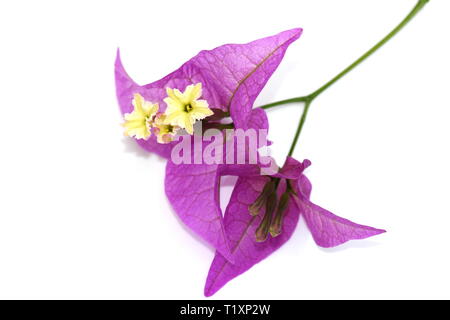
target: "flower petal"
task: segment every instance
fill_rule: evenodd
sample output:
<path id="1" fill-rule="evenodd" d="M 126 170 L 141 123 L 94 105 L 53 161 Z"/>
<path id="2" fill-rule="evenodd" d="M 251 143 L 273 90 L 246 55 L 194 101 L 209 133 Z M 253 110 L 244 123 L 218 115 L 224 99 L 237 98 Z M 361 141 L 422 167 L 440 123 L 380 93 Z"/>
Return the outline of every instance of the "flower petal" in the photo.
<path id="1" fill-rule="evenodd" d="M 166 193 L 175 211 L 184 223 L 197 234 L 218 250 L 227 259 L 232 260 L 227 238 L 223 226 L 223 219 L 219 199 L 220 176 L 225 175 L 244 175 L 259 176 L 260 168 L 258 164 L 223 164 L 217 165 L 195 164 L 196 148 L 194 145 L 196 139 L 191 139 L 191 154 L 189 158 L 190 164 L 181 164 L 177 165 L 171 161 L 168 162 L 166 169 L 166 178 L 165 183 Z M 252 111 L 251 122 L 252 126 L 255 130 L 268 128 L 268 122 L 266 114 L 263 109 L 257 110 Z M 226 155 L 224 151 L 223 156 L 223 163 L 226 163 Z M 203 149 L 210 142 L 203 142 Z"/>
<path id="2" fill-rule="evenodd" d="M 166 105 L 163 100 L 167 96 L 166 91 L 166 87 L 184 87 L 190 84 L 190 80 L 186 77 L 190 74 L 180 69 L 172 73 L 160 80 L 142 87 L 132 80 L 126 72 L 121 62 L 119 49 L 118 49 L 115 65 L 115 72 L 116 92 L 120 109 L 122 114 L 131 113 L 133 110 L 132 102 L 134 94 L 139 93 L 144 99 L 153 103 L 159 103 L 159 112 L 164 112 L 166 108 Z M 150 152 L 153 152 L 165 158 L 170 157 L 170 151 L 175 143 L 163 144 L 157 143 L 156 136 L 152 136 L 147 140 L 140 139 L 136 141 L 141 147 Z"/>
<path id="3" fill-rule="evenodd" d="M 290 200 L 286 209 L 282 231 L 280 235 L 274 238 L 270 238 L 263 242 L 255 242 L 255 232 L 262 218 L 262 214 L 255 216 L 251 216 L 248 211 L 249 204 L 253 203 L 262 190 L 269 177 L 258 176 L 260 177 L 240 177 L 237 182 L 225 213 L 224 223 L 225 229 L 229 238 L 235 263 L 233 265 L 218 252 L 217 252 L 210 268 L 206 283 L 204 292 L 205 296 L 211 296 L 232 279 L 246 271 L 254 265 L 270 255 L 273 252 L 283 245 L 291 236 L 297 224 L 299 217 L 299 209 L 295 201 Z M 280 183 L 280 191 L 283 188 Z"/>
<path id="4" fill-rule="evenodd" d="M 261 167 L 266 167 L 268 164 L 262 163 L 263 160 L 257 150 L 250 149 L 249 144 L 243 144 L 239 142 L 239 138 L 235 136 L 234 141 L 230 144 L 234 144 L 234 148 L 229 148 L 227 147 L 224 153 L 224 163 L 229 163 L 221 169 L 224 171 L 224 174 L 240 176 L 257 176 L 261 174 Z M 248 129 L 254 129 L 257 133 L 261 130 L 265 130 L 267 134 L 269 126 L 267 115 L 264 109 L 258 108 L 252 110 L 248 122 Z M 256 145 L 257 149 L 270 145 L 269 141 L 261 135 L 262 136 L 258 136 L 258 140 Z M 238 157 L 239 152 L 243 154 L 245 159 L 245 164 L 239 164 Z M 250 164 L 250 156 L 253 152 L 256 153 L 256 164 Z M 227 161 L 227 159 L 233 159 L 233 161 Z"/>
<path id="5" fill-rule="evenodd" d="M 306 159 L 302 162 L 300 162 L 292 157 L 288 156 L 283 166 L 279 171 L 279 172 L 273 175 L 273 177 L 277 177 L 282 178 L 295 180 L 299 179 L 305 169 L 310 166 L 311 162 L 310 161 Z"/>
<path id="6" fill-rule="evenodd" d="M 195 106 L 189 113 L 189 115 L 192 119 L 199 120 L 203 119 L 209 116 L 213 115 L 213 111 L 207 107 L 201 107 Z"/>
<path id="7" fill-rule="evenodd" d="M 301 36 L 302 29 L 292 29 L 273 36 L 254 41 L 243 46 L 230 45 L 229 47 L 223 49 L 223 60 L 230 63 L 229 70 L 229 74 L 225 73 L 223 81 L 232 92 L 227 104 L 229 110 L 236 127 L 246 129 L 246 125 L 255 100 L 269 79 L 280 63 L 289 45 Z"/>
<path id="8" fill-rule="evenodd" d="M 316 205 L 309 201 L 309 197 L 311 190 L 311 185 L 308 179 L 303 174 L 298 185 L 300 188 L 299 192 L 300 196 L 297 202 L 304 217 L 307 225 L 317 245 L 327 248 L 337 246 L 351 240 L 362 239 L 386 232 L 385 230 L 373 228 L 373 227 L 357 224 L 351 221 L 335 215 L 327 210 Z"/>
<path id="9" fill-rule="evenodd" d="M 306 176 L 302 174 L 295 187 L 299 196 L 297 200 L 301 213 L 305 219 L 307 225 L 317 245 L 325 248 L 334 247 L 344 243 L 350 240 L 364 239 L 387 231 L 370 227 L 355 223 L 349 220 L 339 217 L 311 202 L 309 199 L 311 192 L 311 183 Z"/>
<path id="10" fill-rule="evenodd" d="M 133 110 L 132 101 L 134 93 L 139 93 L 144 99 L 153 103 L 158 103 L 160 108 L 159 111 L 163 113 L 166 109 L 166 104 L 163 99 L 167 97 L 167 88 L 179 88 L 183 89 L 193 83 L 203 83 L 204 87 L 210 87 L 208 84 L 208 80 L 204 78 L 199 69 L 193 64 L 188 62 L 178 69 L 158 81 L 141 86 L 132 80 L 123 67 L 120 57 L 120 52 L 118 49 L 115 64 L 115 72 L 116 92 L 120 109 L 123 114 L 131 112 Z M 207 88 L 203 88 L 203 96 L 209 101 L 212 94 Z M 171 95 L 176 98 L 176 91 L 175 92 Z"/>
<path id="11" fill-rule="evenodd" d="M 198 83 L 194 85 L 189 85 L 185 90 L 184 95 L 186 98 L 186 102 L 194 101 L 200 98 L 202 94 L 202 84 L 200 83 Z"/>
<path id="12" fill-rule="evenodd" d="M 351 240 L 362 239 L 386 232 L 387 231 L 354 223 L 352 221 L 339 217 L 324 209 L 308 201 L 301 201 L 301 212 L 305 218 L 308 227 L 312 234 L 315 241 L 319 246 L 327 248 L 337 246 Z"/>
<path id="13" fill-rule="evenodd" d="M 175 211 L 183 222 L 191 229 L 207 242 L 219 251 L 227 259 L 232 260 L 228 242 L 223 225 L 223 221 L 222 214 L 219 203 L 219 184 L 220 174 L 218 165 L 175 164 L 171 161 L 168 161 L 166 169 L 165 188 L 167 196 Z"/>
<path id="14" fill-rule="evenodd" d="M 163 100 L 167 96 L 166 88 L 179 88 L 183 89 L 192 84 L 202 83 L 201 95 L 208 103 L 210 108 L 230 111 L 236 128 L 247 129 L 249 116 L 254 100 L 280 62 L 288 45 L 299 37 L 302 29 L 293 29 L 274 36 L 254 41 L 247 44 L 230 44 L 221 46 L 214 49 L 202 51 L 175 71 L 158 81 L 142 86 L 133 81 L 126 72 L 120 60 L 120 54 L 118 49 L 115 65 L 116 92 L 122 114 L 131 112 L 133 108 L 131 104 L 134 93 L 140 93 L 146 100 L 159 104 L 159 111 L 164 112 L 167 107 Z M 161 145 L 156 142 L 156 137 L 152 136 L 147 140 L 137 140 L 138 144 L 148 151 L 156 153 L 167 158 L 174 143 Z"/>

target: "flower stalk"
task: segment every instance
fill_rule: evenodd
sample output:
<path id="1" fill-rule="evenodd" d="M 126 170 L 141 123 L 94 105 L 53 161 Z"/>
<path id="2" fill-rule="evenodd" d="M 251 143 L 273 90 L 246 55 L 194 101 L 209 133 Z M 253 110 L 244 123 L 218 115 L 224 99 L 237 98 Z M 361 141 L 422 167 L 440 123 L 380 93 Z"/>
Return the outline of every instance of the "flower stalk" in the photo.
<path id="1" fill-rule="evenodd" d="M 295 149 L 299 137 L 307 117 L 310 106 L 314 99 L 316 98 L 344 76 L 365 60 L 380 48 L 392 38 L 410 21 L 414 18 L 417 14 L 430 0 L 418 0 L 418 2 L 406 17 L 389 33 L 355 61 L 330 80 L 316 90 L 308 95 L 283 100 L 260 106 L 260 108 L 267 109 L 277 106 L 287 104 L 300 102 L 304 102 L 304 108 L 295 134 L 289 151 L 288 156 L 292 155 Z"/>

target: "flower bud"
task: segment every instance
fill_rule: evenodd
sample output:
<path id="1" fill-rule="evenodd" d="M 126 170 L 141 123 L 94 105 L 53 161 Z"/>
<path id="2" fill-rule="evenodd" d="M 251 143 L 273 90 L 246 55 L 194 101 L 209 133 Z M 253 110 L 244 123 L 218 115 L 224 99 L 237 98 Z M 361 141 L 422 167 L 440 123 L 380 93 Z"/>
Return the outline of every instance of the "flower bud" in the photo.
<path id="1" fill-rule="evenodd" d="M 277 199 L 276 192 L 272 192 L 268 197 L 266 203 L 266 211 L 264 216 L 262 220 L 255 233 L 256 241 L 258 242 L 262 242 L 266 240 L 268 235 L 270 226 L 272 221 L 272 217 L 273 213 L 276 208 L 277 204 Z"/>
<path id="2" fill-rule="evenodd" d="M 270 226 L 269 231 L 272 237 L 275 237 L 281 234 L 284 212 L 287 207 L 287 206 L 289 199 L 289 191 L 285 191 L 282 195 L 279 202 L 276 214 Z"/>
<path id="3" fill-rule="evenodd" d="M 274 183 L 271 179 L 270 181 L 266 183 L 261 193 L 257 198 L 254 203 L 251 204 L 248 208 L 251 215 L 254 216 L 258 215 L 261 209 L 266 203 L 268 196 L 275 191 L 275 185 Z"/>

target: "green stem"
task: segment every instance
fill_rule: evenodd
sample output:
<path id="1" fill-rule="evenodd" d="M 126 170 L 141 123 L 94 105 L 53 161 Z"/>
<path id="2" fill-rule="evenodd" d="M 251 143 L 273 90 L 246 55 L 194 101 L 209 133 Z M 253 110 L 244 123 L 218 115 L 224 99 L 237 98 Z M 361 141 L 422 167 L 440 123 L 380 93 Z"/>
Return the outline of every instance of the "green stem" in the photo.
<path id="1" fill-rule="evenodd" d="M 260 108 L 267 109 L 280 105 L 298 102 L 304 102 L 305 106 L 301 117 L 292 143 L 288 155 L 291 156 L 294 150 L 308 113 L 309 108 L 313 100 L 349 72 L 365 60 L 385 44 L 403 28 L 409 21 L 413 19 L 429 0 L 419 0 L 415 6 L 411 11 L 396 27 L 370 49 L 351 64 L 322 86 L 310 94 L 305 96 L 291 98 L 275 102 L 261 106 Z"/>
<path id="2" fill-rule="evenodd" d="M 288 153 L 288 156 L 292 156 L 293 153 L 299 137 L 302 129 L 304 125 L 308 112 L 310 106 L 312 101 L 310 100 L 309 100 L 305 102 L 305 104 L 304 109 L 295 133 L 290 149 Z"/>
<path id="3" fill-rule="evenodd" d="M 265 109 L 269 109 L 269 108 L 284 104 L 299 102 L 305 102 L 307 98 L 306 96 L 304 97 L 299 97 L 283 100 L 275 102 L 261 106 L 259 107 Z"/>
<path id="4" fill-rule="evenodd" d="M 419 0 L 415 7 L 412 10 L 396 27 L 381 40 L 369 50 L 354 62 L 333 78 L 321 87 L 309 95 L 310 98 L 313 99 L 319 95 L 328 88 L 345 75 L 370 56 L 376 51 L 380 48 L 386 43 L 404 27 L 424 6 L 429 0 Z"/>

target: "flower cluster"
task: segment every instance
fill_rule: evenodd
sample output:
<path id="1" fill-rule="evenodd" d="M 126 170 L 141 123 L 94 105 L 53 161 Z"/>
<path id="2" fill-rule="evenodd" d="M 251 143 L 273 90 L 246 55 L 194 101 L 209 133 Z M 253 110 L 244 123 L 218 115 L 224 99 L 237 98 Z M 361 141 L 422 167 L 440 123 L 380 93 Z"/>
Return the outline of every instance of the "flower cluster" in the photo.
<path id="1" fill-rule="evenodd" d="M 213 114 L 206 100 L 198 100 L 202 95 L 202 83 L 188 85 L 182 93 L 179 89 L 166 88 L 167 96 L 164 100 L 167 106 L 165 112 L 159 112 L 159 104 L 148 101 L 139 93 L 134 93 L 132 103 L 133 107 L 133 111 L 124 115 L 125 121 L 123 125 L 125 129 L 125 134 L 128 136 L 146 140 L 152 135 L 152 131 L 156 134 L 158 143 L 165 144 L 170 143 L 180 129 L 184 129 L 189 134 L 193 135 L 193 125 L 197 120 L 201 120 Z"/>
<path id="2" fill-rule="evenodd" d="M 184 64 L 180 68 L 161 79 L 143 86 L 137 84 L 127 75 L 118 54 L 115 67 L 117 95 L 121 111 L 124 115 L 126 134 L 135 137 L 138 144 L 147 151 L 156 153 L 167 159 L 165 183 L 166 194 L 175 212 L 184 224 L 216 250 L 205 285 L 205 295 L 210 296 L 232 279 L 243 273 L 281 247 L 293 234 L 300 216 L 304 218 L 315 242 L 322 247 L 334 247 L 350 240 L 363 239 L 385 231 L 358 224 L 337 216 L 310 201 L 311 183 L 303 172 L 310 164 L 309 159 L 300 162 L 289 156 L 279 171 L 269 175 L 261 175 L 261 164 L 222 164 L 175 163 L 171 157 L 171 152 L 176 145 L 172 138 L 178 130 L 183 129 L 189 134 L 193 134 L 193 123 L 215 114 L 207 120 L 212 123 L 218 118 L 229 116 L 235 130 L 268 130 L 268 121 L 264 108 L 252 108 L 256 98 L 280 63 L 289 45 L 301 36 L 302 29 L 293 29 L 245 44 L 227 44 L 211 50 L 204 50 Z M 238 178 L 225 212 L 220 209 L 220 178 L 226 175 L 234 175 Z M 258 149 L 264 145 L 257 144 L 251 147 Z M 176 88 L 185 88 L 183 93 Z M 261 144 L 269 144 L 263 140 Z"/>

